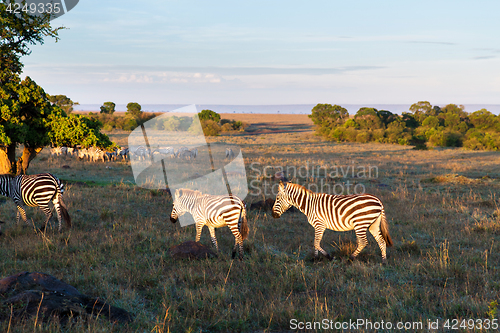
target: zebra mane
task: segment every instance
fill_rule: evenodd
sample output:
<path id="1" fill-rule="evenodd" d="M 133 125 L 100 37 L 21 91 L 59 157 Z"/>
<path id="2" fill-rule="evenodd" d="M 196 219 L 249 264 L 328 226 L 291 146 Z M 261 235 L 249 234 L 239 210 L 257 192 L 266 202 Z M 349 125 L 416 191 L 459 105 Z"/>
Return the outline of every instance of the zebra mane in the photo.
<path id="1" fill-rule="evenodd" d="M 181 188 L 183 189 L 179 189 L 179 196 L 187 195 L 198 196 L 202 195 L 202 192 L 195 190 L 187 189 Z"/>
<path id="2" fill-rule="evenodd" d="M 285 187 L 284 187 L 286 190 L 288 184 L 288 186 L 294 187 L 307 192 L 316 193 L 299 184 L 291 183 L 287 182 L 289 183 L 284 183 Z"/>

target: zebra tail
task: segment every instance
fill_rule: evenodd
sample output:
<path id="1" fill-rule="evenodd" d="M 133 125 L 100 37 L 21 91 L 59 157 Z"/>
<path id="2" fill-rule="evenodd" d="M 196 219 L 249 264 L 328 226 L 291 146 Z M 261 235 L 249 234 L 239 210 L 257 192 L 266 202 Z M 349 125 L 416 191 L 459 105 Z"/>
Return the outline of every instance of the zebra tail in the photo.
<path id="1" fill-rule="evenodd" d="M 247 238 L 249 231 L 249 230 L 246 213 L 246 209 L 245 206 L 247 205 L 244 205 L 241 210 L 239 219 L 238 224 L 238 228 L 243 240 L 244 240 Z"/>
<path id="2" fill-rule="evenodd" d="M 66 223 L 67 227 L 71 227 L 72 226 L 71 221 L 71 219 L 66 206 L 63 201 L 61 195 L 59 195 L 59 200 L 60 208 L 62 216 Z"/>
<path id="3" fill-rule="evenodd" d="M 387 220 L 385 214 L 384 210 L 382 210 L 382 220 L 380 226 L 382 237 L 383 237 L 385 241 L 387 246 L 389 247 L 393 246 L 393 242 L 391 237 L 389 233 L 389 228 Z"/>

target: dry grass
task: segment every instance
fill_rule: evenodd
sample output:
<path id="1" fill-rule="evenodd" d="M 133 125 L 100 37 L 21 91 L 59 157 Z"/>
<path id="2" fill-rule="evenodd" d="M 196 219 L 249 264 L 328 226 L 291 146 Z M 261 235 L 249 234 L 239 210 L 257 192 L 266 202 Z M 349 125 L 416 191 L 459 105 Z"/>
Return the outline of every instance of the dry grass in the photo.
<path id="1" fill-rule="evenodd" d="M 349 261 L 348 256 L 355 248 L 354 232 L 338 233 L 327 230 L 322 242 L 323 248 L 335 257 L 334 261 L 312 260 L 313 229 L 301 213 L 286 212 L 281 219 L 273 219 L 268 211 L 249 210 L 250 235 L 245 244 L 245 258 L 242 262 L 229 260 L 234 239 L 227 228 L 217 230 L 221 252 L 219 258 L 202 261 L 175 261 L 166 253 L 169 247 L 194 238 L 194 226 L 182 228 L 168 222 L 172 204 L 170 197 L 160 192 L 141 189 L 131 185 L 133 178 L 128 162 L 84 163 L 71 160 L 52 160 L 44 153 L 32 162 L 31 173 L 49 171 L 68 181 L 65 199 L 74 222 L 74 229 L 58 234 L 55 225 L 44 235 L 29 228 L 15 226 L 15 207 L 10 200 L 0 206 L 1 220 L 7 221 L 2 238 L 0 276 L 8 276 L 21 271 L 41 271 L 54 275 L 89 295 L 103 297 L 113 304 L 136 314 L 136 321 L 127 327 L 113 326 L 102 319 L 78 320 L 63 329 L 56 323 L 25 321 L 11 324 L 10 332 L 107 331 L 168 332 L 242 332 L 290 331 L 290 320 L 309 321 L 346 321 L 364 318 L 373 321 L 421 321 L 425 326 L 428 320 L 498 318 L 496 311 L 500 288 L 500 203 L 496 195 L 500 188 L 500 153 L 445 149 L 418 151 L 400 145 L 366 144 L 337 144 L 320 140 L 309 131 L 282 133 L 271 132 L 264 134 L 241 134 L 211 138 L 212 142 L 227 142 L 240 145 L 243 149 L 252 195 L 246 199 L 255 202 L 273 194 L 256 193 L 267 182 L 271 188 L 277 181 L 273 174 L 281 168 L 301 168 L 303 173 L 289 179 L 302 184 L 361 184 L 368 192 L 379 196 L 384 203 L 395 245 L 388 250 L 388 265 L 381 266 L 380 251 L 372 237 L 356 262 Z M 39 227 L 44 217 L 37 209 L 27 209 L 28 214 Z M 367 166 L 377 166 L 377 176 L 363 177 L 358 171 Z M 111 132 L 111 136 L 125 146 L 127 132 Z M 204 230 L 201 242 L 210 245 L 208 232 Z M 313 175 L 311 170 L 319 167 L 327 173 Z M 356 173 L 341 174 L 347 167 L 354 168 Z M 1 322 L 0 331 L 7 331 L 8 322 Z M 271 119 L 258 118 L 261 123 L 272 123 Z"/>

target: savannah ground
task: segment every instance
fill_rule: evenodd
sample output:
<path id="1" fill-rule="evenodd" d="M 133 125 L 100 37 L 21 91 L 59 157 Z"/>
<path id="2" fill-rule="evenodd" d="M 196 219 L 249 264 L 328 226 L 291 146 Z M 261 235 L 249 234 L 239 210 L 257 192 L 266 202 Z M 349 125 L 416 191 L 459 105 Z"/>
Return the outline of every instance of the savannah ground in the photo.
<path id="1" fill-rule="evenodd" d="M 135 314 L 135 321 L 127 326 L 110 324 L 104 318 L 78 319 L 63 328 L 55 321 L 43 323 L 34 319 L 0 323 L 0 331 L 69 332 L 283 332 L 294 331 L 291 322 L 347 322 L 362 319 L 377 323 L 413 325 L 409 331 L 428 330 L 428 321 L 439 322 L 439 331 L 449 330 L 457 319 L 459 331 L 473 331 L 461 324 L 463 319 L 498 319 L 498 304 L 500 292 L 500 153 L 457 149 L 414 150 L 407 146 L 383 144 L 338 144 L 315 137 L 308 116 L 223 114 L 223 118 L 242 120 L 252 124 L 246 132 L 210 138 L 211 142 L 226 142 L 239 145 L 243 151 L 251 193 L 246 200 L 250 203 L 273 197 L 274 172 L 288 168 L 288 180 L 316 189 L 353 191 L 354 186 L 380 197 L 385 206 L 394 246 L 388 249 L 388 265 L 381 265 L 381 254 L 373 237 L 368 235 L 369 243 L 354 263 L 348 257 L 356 249 L 354 232 L 325 232 L 321 246 L 336 259 L 312 261 L 313 229 L 301 212 L 287 212 L 279 219 L 273 219 L 270 211 L 249 209 L 250 236 L 245 242 L 244 261 L 230 260 L 234 239 L 228 228 L 216 229 L 220 251 L 218 258 L 198 261 L 175 261 L 167 254 L 170 247 L 195 238 L 194 226 L 181 227 L 168 221 L 173 201 L 165 192 L 136 188 L 129 162 L 90 163 L 68 158 L 51 158 L 45 149 L 31 164 L 29 173 L 52 172 L 66 183 L 65 201 L 73 220 L 73 228 L 58 234 L 54 218 L 45 235 L 32 227 L 15 226 L 16 208 L 10 198 L 0 205 L 0 220 L 8 222 L 2 226 L 0 276 L 5 277 L 23 271 L 48 273 L 74 286 L 82 293 L 104 299 Z M 44 216 L 39 209 L 28 208 L 27 212 L 36 227 L 40 227 Z M 128 132 L 109 132 L 110 138 L 126 147 Z M 208 231 L 204 228 L 201 243 L 210 245 Z M 372 330 L 360 325 L 360 332 Z M 359 173 L 371 167 L 372 173 Z M 450 328 L 443 326 L 449 318 Z M 293 177 L 292 170 L 300 171 Z"/>

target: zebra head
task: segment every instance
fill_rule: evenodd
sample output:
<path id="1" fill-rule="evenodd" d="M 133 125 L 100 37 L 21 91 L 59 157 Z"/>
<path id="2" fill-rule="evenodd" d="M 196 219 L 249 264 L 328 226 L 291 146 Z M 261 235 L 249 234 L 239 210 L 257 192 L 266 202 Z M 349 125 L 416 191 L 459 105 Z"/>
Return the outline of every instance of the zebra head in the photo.
<path id="1" fill-rule="evenodd" d="M 186 213 L 188 209 L 185 202 L 186 201 L 182 194 L 182 189 L 178 189 L 175 191 L 173 207 L 170 219 L 172 223 L 176 223 L 179 217 Z"/>
<path id="2" fill-rule="evenodd" d="M 281 215 L 289 209 L 292 205 L 289 195 L 286 192 L 287 183 L 284 183 L 280 181 L 278 193 L 275 202 L 273 206 L 272 215 L 275 218 L 280 218 Z"/>

